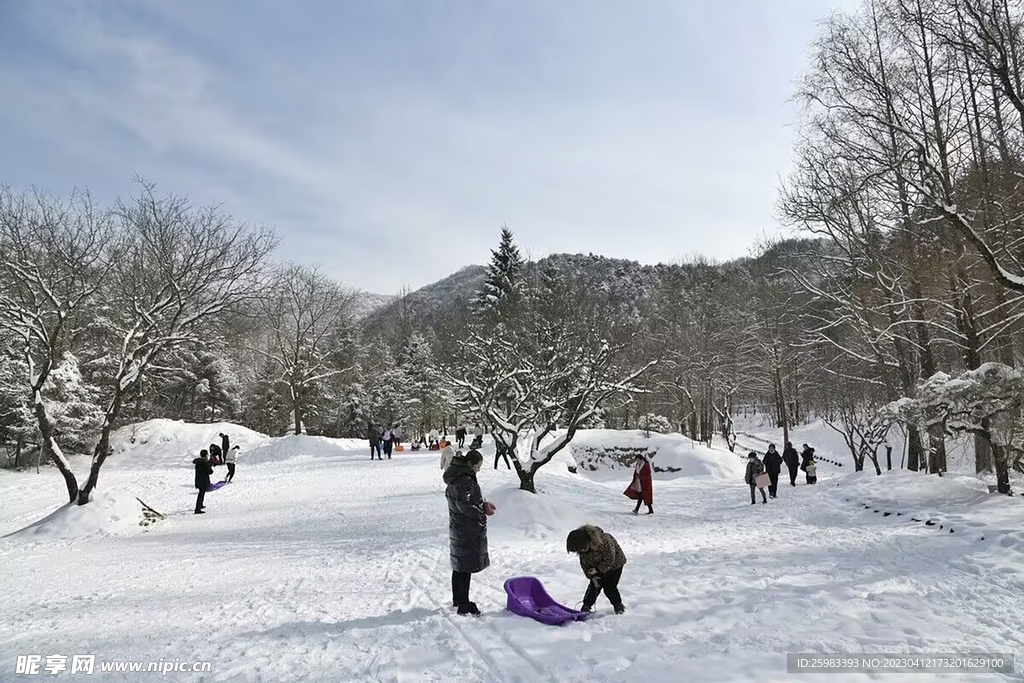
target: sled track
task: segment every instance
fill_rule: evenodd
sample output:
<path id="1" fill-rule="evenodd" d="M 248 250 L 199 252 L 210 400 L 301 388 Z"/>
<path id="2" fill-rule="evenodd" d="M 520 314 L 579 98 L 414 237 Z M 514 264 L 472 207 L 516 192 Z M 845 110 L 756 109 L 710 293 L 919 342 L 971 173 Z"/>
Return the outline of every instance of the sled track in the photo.
<path id="1" fill-rule="evenodd" d="M 503 632 L 493 625 L 478 619 L 471 623 L 483 623 L 486 629 L 493 634 L 504 644 L 506 651 L 512 652 L 517 658 L 526 664 L 532 673 L 511 678 L 507 675 L 479 641 L 469 635 L 463 625 L 459 623 L 459 617 L 453 617 L 446 605 L 439 604 L 430 594 L 424 585 L 411 578 L 411 583 L 418 589 L 423 598 L 433 606 L 447 623 L 453 628 L 478 656 L 485 665 L 494 681 L 532 681 L 540 678 L 554 683 L 558 683 L 557 679 L 547 671 L 532 657 L 528 655 Z M 428 568 L 428 554 L 424 551 L 417 551 L 418 560 L 417 566 L 429 576 L 434 575 L 441 562 L 441 553 L 435 554 L 429 564 L 433 569 Z M 412 577 L 414 573 L 410 572 L 408 576 Z"/>

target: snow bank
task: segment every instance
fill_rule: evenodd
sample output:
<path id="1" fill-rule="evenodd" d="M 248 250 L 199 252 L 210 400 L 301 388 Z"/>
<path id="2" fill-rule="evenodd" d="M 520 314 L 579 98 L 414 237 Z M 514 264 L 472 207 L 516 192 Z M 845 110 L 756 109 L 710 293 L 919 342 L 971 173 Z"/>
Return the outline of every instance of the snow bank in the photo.
<path id="1" fill-rule="evenodd" d="M 89 505 L 66 504 L 45 517 L 25 528 L 8 535 L 8 538 L 23 538 L 33 540 L 71 539 L 99 535 L 113 535 L 139 531 L 142 518 L 142 507 L 132 494 L 117 490 L 112 491 L 95 491 Z"/>
<path id="2" fill-rule="evenodd" d="M 148 467 L 191 467 L 191 462 L 201 450 L 213 443 L 221 444 L 220 433 L 229 434 L 231 444 L 240 446 L 240 452 L 244 453 L 269 441 L 270 437 L 242 426 L 226 422 L 201 424 L 165 419 L 155 419 L 119 428 L 111 436 L 112 453 L 105 467 L 133 466 L 144 465 Z"/>
<path id="3" fill-rule="evenodd" d="M 586 522 L 585 516 L 576 508 L 560 499 L 544 494 L 534 494 L 520 490 L 517 485 L 504 485 L 485 495 L 485 499 L 494 503 L 498 511 L 489 519 L 488 526 L 492 533 L 501 536 L 536 539 L 564 539 L 568 532 Z"/>
<path id="4" fill-rule="evenodd" d="M 367 447 L 364 440 L 347 438 L 339 439 L 320 436 L 298 435 L 290 435 L 282 437 L 269 439 L 264 443 L 250 450 L 241 452 L 238 457 L 239 463 L 254 464 L 281 461 L 301 456 L 322 457 L 351 456 L 355 455 L 366 456 Z M 393 457 L 401 457 L 401 453 Z"/>
<path id="5" fill-rule="evenodd" d="M 678 434 L 664 435 L 651 433 L 648 437 L 644 431 L 600 430 L 581 430 L 569 445 L 580 474 L 595 480 L 622 480 L 625 471 L 632 469 L 636 453 L 645 450 L 652 458 L 655 479 L 668 479 L 684 477 L 706 477 L 725 480 L 742 480 L 745 464 L 741 458 L 725 449 L 709 448 Z"/>

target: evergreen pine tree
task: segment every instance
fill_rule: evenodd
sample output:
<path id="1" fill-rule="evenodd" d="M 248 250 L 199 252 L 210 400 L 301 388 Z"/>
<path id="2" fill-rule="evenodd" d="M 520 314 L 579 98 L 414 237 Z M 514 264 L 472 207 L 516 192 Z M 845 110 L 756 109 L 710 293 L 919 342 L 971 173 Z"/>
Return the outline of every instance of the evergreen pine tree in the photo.
<path id="1" fill-rule="evenodd" d="M 513 234 L 507 226 L 503 226 L 498 250 L 492 250 L 492 255 L 486 279 L 474 300 L 474 311 L 478 322 L 493 325 L 501 324 L 508 326 L 514 321 L 522 300 L 524 260 L 513 240 Z"/>

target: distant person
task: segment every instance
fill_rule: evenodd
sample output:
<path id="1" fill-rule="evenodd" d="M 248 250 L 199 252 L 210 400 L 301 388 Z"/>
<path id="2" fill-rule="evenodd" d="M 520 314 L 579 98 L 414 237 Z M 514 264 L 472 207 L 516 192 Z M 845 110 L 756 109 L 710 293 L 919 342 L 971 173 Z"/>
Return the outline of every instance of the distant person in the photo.
<path id="1" fill-rule="evenodd" d="M 225 456 L 225 460 L 227 468 L 227 475 L 224 479 L 228 482 L 232 482 L 236 467 L 236 460 L 237 452 L 240 446 L 236 445 L 226 452 L 228 454 Z"/>
<path id="2" fill-rule="evenodd" d="M 459 615 L 479 615 L 479 610 L 475 603 L 468 599 L 472 574 L 487 569 L 489 562 L 486 529 L 487 524 L 486 517 L 494 514 L 496 509 L 493 503 L 484 501 L 477 479 L 483 460 L 482 456 L 477 450 L 471 450 L 462 458 L 455 458 L 443 475 L 449 512 L 449 532 L 453 603 Z"/>
<path id="3" fill-rule="evenodd" d="M 383 446 L 384 452 L 388 459 L 391 459 L 392 455 L 393 441 L 393 433 L 391 427 L 385 427 L 382 434 L 381 439 Z"/>
<path id="4" fill-rule="evenodd" d="M 208 451 L 204 449 L 201 451 L 200 456 L 194 459 L 193 462 L 195 469 L 195 487 L 198 491 L 194 514 L 204 514 L 204 502 L 205 494 L 210 485 L 210 477 L 213 472 L 213 467 L 210 461 Z"/>
<path id="5" fill-rule="evenodd" d="M 791 442 L 786 442 L 782 457 L 787 467 L 789 474 L 791 486 L 796 486 L 796 479 L 800 461 L 799 455 Z"/>
<path id="6" fill-rule="evenodd" d="M 508 454 L 508 449 L 496 440 L 495 443 L 495 450 L 494 469 L 497 470 L 499 463 L 499 459 L 503 458 L 508 470 L 512 470 Z"/>
<path id="7" fill-rule="evenodd" d="M 373 460 L 375 455 L 379 456 L 379 439 L 380 441 L 379 433 L 375 425 L 372 422 L 368 424 L 367 437 L 368 438 L 371 456 L 371 460 Z"/>
<path id="8" fill-rule="evenodd" d="M 482 444 L 482 439 L 485 433 L 484 429 L 478 421 L 475 425 L 473 433 L 475 437 L 479 437 Z"/>
<path id="9" fill-rule="evenodd" d="M 214 443 L 209 445 L 209 453 L 210 461 L 213 466 L 217 466 L 222 464 L 222 454 L 220 446 Z"/>
<path id="10" fill-rule="evenodd" d="M 566 543 L 567 552 L 578 554 L 581 567 L 590 582 L 583 599 L 582 611 L 591 612 L 602 589 L 611 603 L 616 614 L 622 614 L 625 610 L 618 587 L 623 568 L 627 561 L 624 553 L 615 538 L 597 526 L 586 525 L 569 532 Z"/>
<path id="11" fill-rule="evenodd" d="M 769 477 L 769 494 L 771 498 L 777 498 L 778 483 L 783 462 L 782 456 L 778 453 L 774 444 L 770 444 L 763 460 L 764 467 Z"/>
<path id="12" fill-rule="evenodd" d="M 763 481 L 758 478 L 765 474 L 765 465 L 759 460 L 756 452 L 752 451 L 748 455 L 748 461 L 745 473 L 745 482 L 750 486 L 751 505 L 756 504 L 755 489 L 759 489 L 762 497 L 762 504 L 768 503 Z"/>
<path id="13" fill-rule="evenodd" d="M 633 511 L 634 515 L 638 514 L 641 504 L 645 504 L 648 509 L 647 515 L 654 514 L 653 505 L 652 465 L 645 451 L 638 454 L 634 462 L 634 470 L 632 482 L 623 493 L 627 497 L 636 501 L 636 505 Z"/>
<path id="14" fill-rule="evenodd" d="M 457 452 L 450 445 L 440 450 L 440 468 L 443 472 L 450 466 L 453 460 L 457 457 L 461 458 L 462 454 L 461 451 Z"/>
<path id="15" fill-rule="evenodd" d="M 225 459 L 225 463 L 226 461 L 227 455 L 230 449 L 230 441 L 229 436 L 225 433 L 220 433 L 219 435 L 221 438 L 221 449 L 222 455 Z"/>
<path id="16" fill-rule="evenodd" d="M 392 430 L 392 435 L 393 449 L 397 449 L 397 448 L 402 442 L 404 431 L 400 424 L 396 424 Z"/>
<path id="17" fill-rule="evenodd" d="M 815 449 L 804 443 L 802 448 L 800 469 L 805 472 L 807 484 L 811 484 L 816 483 L 816 463 L 814 457 Z M 813 474 L 807 469 L 812 465 L 814 466 Z"/>
<path id="18" fill-rule="evenodd" d="M 464 447 L 465 441 L 467 434 L 467 430 L 465 426 L 459 426 L 455 432 L 457 447 L 461 449 Z"/>
<path id="19" fill-rule="evenodd" d="M 428 437 L 428 445 L 432 447 L 436 444 L 438 444 L 440 435 L 438 429 L 434 428 L 430 430 Z"/>

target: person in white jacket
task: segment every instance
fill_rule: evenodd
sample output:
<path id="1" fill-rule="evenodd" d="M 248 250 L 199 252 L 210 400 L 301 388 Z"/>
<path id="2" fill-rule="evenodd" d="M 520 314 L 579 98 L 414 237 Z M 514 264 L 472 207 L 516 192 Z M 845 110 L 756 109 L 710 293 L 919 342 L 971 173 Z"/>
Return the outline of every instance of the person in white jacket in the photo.
<path id="1" fill-rule="evenodd" d="M 227 467 L 227 472 L 226 481 L 231 482 L 235 473 L 237 453 L 239 449 L 239 445 L 235 445 L 228 450 L 225 456 Z"/>
<path id="2" fill-rule="evenodd" d="M 440 467 L 442 471 L 446 470 L 455 457 L 461 457 L 462 455 L 461 451 L 457 452 L 455 450 L 450 444 L 441 450 Z"/>

